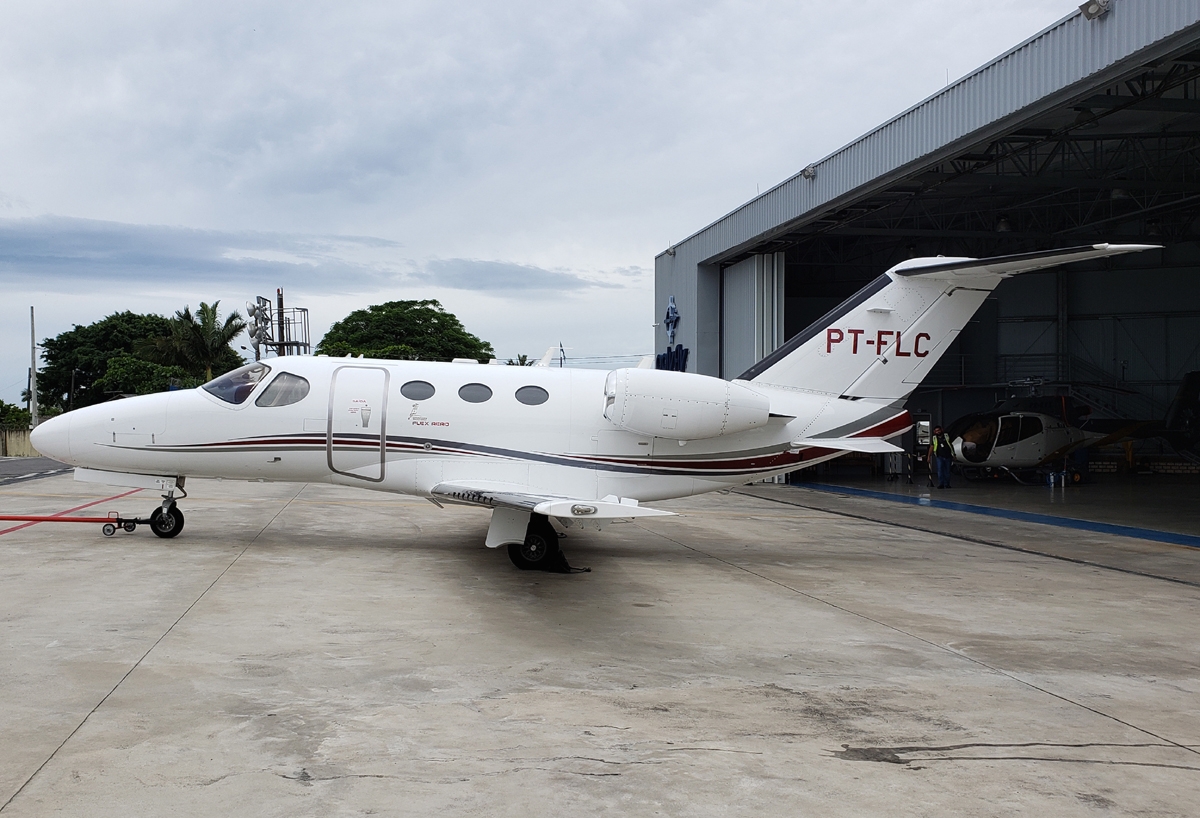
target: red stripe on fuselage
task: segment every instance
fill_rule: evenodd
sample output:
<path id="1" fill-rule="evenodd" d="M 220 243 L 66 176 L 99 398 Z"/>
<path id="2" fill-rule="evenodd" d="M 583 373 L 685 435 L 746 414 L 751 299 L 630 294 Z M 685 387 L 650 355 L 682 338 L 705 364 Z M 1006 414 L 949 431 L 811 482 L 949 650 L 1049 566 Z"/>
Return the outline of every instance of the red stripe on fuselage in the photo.
<path id="1" fill-rule="evenodd" d="M 872 437 L 887 438 L 906 431 L 914 425 L 909 411 L 905 410 L 899 414 L 878 424 L 860 432 L 855 433 L 850 437 Z"/>

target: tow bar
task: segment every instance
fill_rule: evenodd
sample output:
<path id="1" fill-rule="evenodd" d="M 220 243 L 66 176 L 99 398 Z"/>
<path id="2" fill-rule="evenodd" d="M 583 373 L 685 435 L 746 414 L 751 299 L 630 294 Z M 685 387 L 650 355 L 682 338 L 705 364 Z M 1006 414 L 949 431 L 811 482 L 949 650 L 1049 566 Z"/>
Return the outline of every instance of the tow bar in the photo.
<path id="1" fill-rule="evenodd" d="M 107 517 L 29 515 L 0 515 L 0 521 L 33 522 L 41 523 L 46 522 L 56 522 L 98 524 L 102 525 L 102 532 L 105 537 L 112 537 L 119 528 L 131 533 L 135 531 L 138 525 L 149 525 L 151 521 L 147 518 L 123 518 L 116 512 L 109 512 Z"/>

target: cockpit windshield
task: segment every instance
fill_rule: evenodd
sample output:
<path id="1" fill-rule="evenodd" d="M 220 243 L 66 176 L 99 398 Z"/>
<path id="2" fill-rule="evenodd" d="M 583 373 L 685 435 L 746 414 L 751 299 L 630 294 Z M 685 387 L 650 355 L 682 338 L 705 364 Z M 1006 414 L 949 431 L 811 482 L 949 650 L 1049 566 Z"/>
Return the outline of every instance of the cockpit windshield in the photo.
<path id="1" fill-rule="evenodd" d="M 220 376 L 202 386 L 205 391 L 230 404 L 239 405 L 246 401 L 255 388 L 265 377 L 271 369 L 264 364 L 255 362 Z"/>

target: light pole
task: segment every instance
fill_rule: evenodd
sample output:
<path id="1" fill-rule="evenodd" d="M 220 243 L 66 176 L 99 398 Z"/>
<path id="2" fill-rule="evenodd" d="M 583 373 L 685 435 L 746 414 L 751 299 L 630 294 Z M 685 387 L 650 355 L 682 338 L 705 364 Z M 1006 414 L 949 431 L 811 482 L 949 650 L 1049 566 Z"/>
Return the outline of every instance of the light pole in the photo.
<path id="1" fill-rule="evenodd" d="M 37 427 L 39 423 L 39 418 L 37 384 L 37 351 L 34 312 L 34 307 L 31 305 L 30 312 L 31 345 L 30 388 L 30 397 L 31 429 Z"/>

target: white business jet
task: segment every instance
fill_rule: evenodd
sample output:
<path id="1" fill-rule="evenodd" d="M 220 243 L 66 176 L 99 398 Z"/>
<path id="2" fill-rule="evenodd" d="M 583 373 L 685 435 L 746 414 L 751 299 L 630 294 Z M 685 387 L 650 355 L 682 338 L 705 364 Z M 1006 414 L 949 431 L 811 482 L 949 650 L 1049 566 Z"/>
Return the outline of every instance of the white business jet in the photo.
<path id="1" fill-rule="evenodd" d="M 485 545 L 507 546 L 511 561 L 521 569 L 565 570 L 551 518 L 564 527 L 599 527 L 609 522 L 669 514 L 640 503 L 700 494 L 778 475 L 850 452 L 899 452 L 889 441 L 912 426 L 903 405 L 989 294 L 1005 277 L 1062 264 L 1144 250 L 1150 245 L 1101 245 L 984 259 L 920 258 L 898 264 L 734 380 L 636 367 L 604 371 L 298 356 L 250 364 L 192 390 L 136 397 L 75 410 L 41 424 L 33 433 L 33 443 L 42 454 L 76 466 L 75 479 L 112 485 L 159 489 L 165 497 L 148 522 L 159 537 L 177 536 L 185 520 L 175 501 L 188 476 L 276 482 L 322 482 L 425 497 L 436 503 L 470 504 L 493 510 Z"/>

